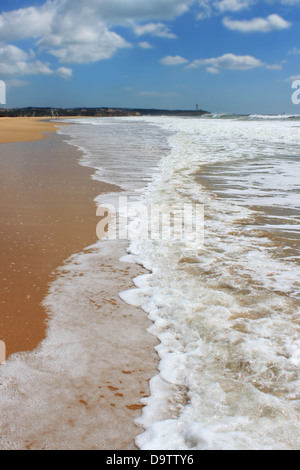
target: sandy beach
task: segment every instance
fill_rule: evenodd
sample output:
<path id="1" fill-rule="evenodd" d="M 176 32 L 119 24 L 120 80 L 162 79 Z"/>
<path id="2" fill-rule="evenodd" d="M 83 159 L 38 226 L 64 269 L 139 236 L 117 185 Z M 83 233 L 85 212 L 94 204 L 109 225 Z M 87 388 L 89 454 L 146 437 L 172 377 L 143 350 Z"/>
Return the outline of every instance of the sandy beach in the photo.
<path id="1" fill-rule="evenodd" d="M 20 117 L 12 118 L 8 117 L 4 117 L 0 119 L 0 144 L 4 143 L 23 142 L 30 142 L 42 139 L 46 137 L 46 133 L 55 132 L 56 128 L 58 127 L 57 123 L 50 122 L 46 119 L 33 117 Z M 61 126 L 65 125 L 62 122 L 60 125 Z"/>
<path id="2" fill-rule="evenodd" d="M 40 305 L 46 293 L 56 267 L 60 266 L 69 256 L 96 241 L 95 225 L 96 221 L 94 198 L 98 194 L 114 188 L 109 185 L 96 182 L 90 178 L 91 171 L 77 164 L 80 153 L 70 146 L 62 142 L 62 137 L 49 133 L 47 138 L 39 131 L 50 132 L 56 129 L 53 123 L 41 122 L 35 119 L 17 118 L 16 122 L 9 120 L 5 122 L 2 140 L 9 140 L 5 138 L 7 130 L 10 141 L 14 135 L 17 142 L 0 145 L 1 200 L 0 204 L 1 230 L 1 277 L 3 285 L 1 304 L 1 320 L 0 324 L 1 338 L 6 344 L 8 355 L 17 352 L 34 349 L 44 336 L 45 324 L 45 314 Z M 21 143 L 24 131 L 27 135 L 28 143 Z"/>
<path id="3" fill-rule="evenodd" d="M 96 228 L 97 223 L 95 197 L 101 193 L 118 191 L 118 187 L 91 179 L 92 170 L 78 164 L 81 154 L 73 147 L 64 142 L 64 137 L 54 133 L 59 124 L 32 118 L 4 119 L 0 120 L 0 216 L 1 223 L 0 238 L 1 261 L 0 276 L 2 287 L 0 310 L 0 339 L 6 343 L 8 359 L 15 353 L 35 351 L 46 336 L 48 319 L 46 310 L 42 304 L 51 284 L 57 277 L 57 270 L 72 254 L 80 252 L 97 241 Z M 102 303 L 98 301 L 95 309 L 100 316 L 104 312 L 106 333 L 99 340 L 102 344 L 103 354 L 109 353 L 109 360 L 105 371 L 99 370 L 99 387 L 102 391 L 101 406 L 105 424 L 99 449 L 135 449 L 134 438 L 141 431 L 133 420 L 140 415 L 142 407 L 140 399 L 148 393 L 148 381 L 156 373 L 157 359 L 154 349 L 157 340 L 145 330 L 151 325 L 144 312 L 137 308 L 129 306 L 118 297 L 118 293 L 133 286 L 132 279 L 144 271 L 138 266 L 122 263 L 118 260 L 126 246 L 122 246 L 114 259 L 103 259 L 100 268 L 105 282 L 105 270 L 115 281 L 103 287 Z M 114 359 L 110 344 L 113 331 L 107 334 L 110 325 L 121 325 L 122 330 L 129 332 L 132 326 L 137 337 L 136 348 L 129 335 L 123 337 Z M 25 447 L 37 449 L 43 448 L 43 436 L 30 437 Z M 52 431 L 52 435 L 47 435 L 48 448 L 60 448 L 56 433 Z M 80 444 L 67 439 L 65 444 L 61 443 L 62 448 L 80 448 Z M 88 411 L 88 401 L 82 398 L 78 401 Z M 118 363 L 122 357 L 126 358 L 125 363 Z"/>

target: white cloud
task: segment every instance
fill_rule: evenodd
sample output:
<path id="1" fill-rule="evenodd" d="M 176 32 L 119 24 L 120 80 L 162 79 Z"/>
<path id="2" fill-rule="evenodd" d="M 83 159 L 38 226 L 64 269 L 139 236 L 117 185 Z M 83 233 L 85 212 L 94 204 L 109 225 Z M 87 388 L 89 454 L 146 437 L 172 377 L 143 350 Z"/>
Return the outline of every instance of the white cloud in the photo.
<path id="1" fill-rule="evenodd" d="M 164 65 L 170 66 L 183 64 L 188 62 L 188 60 L 182 57 L 177 55 L 178 56 L 167 56 L 161 59 L 160 62 L 161 63 Z"/>
<path id="2" fill-rule="evenodd" d="M 78 64 L 96 62 L 101 60 L 108 59 L 114 55 L 117 50 L 121 48 L 130 47 L 130 44 L 125 41 L 121 36 L 109 30 L 103 25 L 99 25 L 98 29 L 93 32 L 91 31 L 85 33 L 83 29 L 79 30 L 74 34 L 68 35 L 66 31 L 64 35 L 61 35 L 60 33 L 43 38 L 39 43 L 41 47 L 45 48 L 62 63 L 72 63 Z M 54 48 L 50 48 L 53 44 Z M 55 47 L 57 43 L 59 46 Z"/>
<path id="3" fill-rule="evenodd" d="M 5 48 L 12 47 L 17 49 L 11 49 L 12 55 L 1 53 L 1 73 L 8 75 L 16 74 L 23 75 L 34 73 L 45 74 L 56 73 L 66 78 L 72 76 L 72 70 L 63 65 L 89 63 L 109 59 L 121 49 L 132 47 L 115 27 L 120 26 L 132 29 L 137 37 L 147 35 L 170 39 L 177 38 L 164 21 L 171 20 L 183 14 L 193 7 L 200 15 L 220 14 L 226 11 L 239 11 L 248 7 L 257 0 L 83 0 L 46 0 L 41 6 L 31 7 L 0 13 L 0 42 Z M 266 19 L 260 19 L 259 30 L 282 29 L 290 25 L 277 15 L 271 15 Z M 233 29 L 246 30 L 257 30 L 257 19 L 246 22 L 238 22 L 227 18 L 224 24 Z M 31 53 L 26 53 L 20 49 L 7 43 L 27 38 L 34 39 L 36 56 Z M 50 66 L 36 59 L 41 51 L 51 54 L 59 63 L 61 67 Z M 215 71 L 219 70 L 222 66 L 209 63 L 207 67 Z M 146 49 L 151 47 L 148 41 L 140 41 L 139 46 Z M 167 65 L 173 65 L 185 59 L 179 57 L 171 64 L 172 60 Z M 283 3 L 300 1 L 300 0 L 276 0 Z"/>
<path id="4" fill-rule="evenodd" d="M 28 54 L 24 51 L 17 47 L 13 45 L 7 44 L 9 45 L 3 45 L 0 49 L 0 59 L 1 63 L 4 63 L 9 62 L 14 63 L 22 61 L 26 61 L 28 58 Z"/>
<path id="5" fill-rule="evenodd" d="M 86 4 L 95 9 L 101 16 L 105 20 L 118 22 L 130 20 L 145 21 L 152 19 L 160 19 L 165 20 L 172 19 L 185 13 L 191 5 L 195 3 L 195 0 L 112 0 L 104 2 L 97 0 L 85 0 L 83 3 L 82 0 L 67 0 L 72 3 L 76 1 L 78 5 Z"/>
<path id="6" fill-rule="evenodd" d="M 253 0 L 218 0 L 214 2 L 213 3 L 216 9 L 223 13 L 223 12 L 230 11 L 235 12 L 243 10 L 248 8 L 253 4 Z"/>
<path id="7" fill-rule="evenodd" d="M 259 0 L 197 0 L 198 11 L 197 18 L 201 20 L 212 16 L 225 14 L 227 12 L 234 12 L 234 13 L 246 10 L 250 11 L 252 7 L 259 3 Z M 300 5 L 300 0 L 270 0 L 263 2 L 271 6 L 277 3 L 287 6 Z"/>
<path id="8" fill-rule="evenodd" d="M 244 33 L 249 33 L 258 32 L 265 33 L 273 31 L 287 29 L 291 27 L 291 23 L 288 22 L 278 15 L 273 13 L 266 18 L 255 18 L 251 20 L 247 20 L 241 21 L 237 20 L 233 20 L 227 17 L 223 19 L 224 26 L 231 30 L 238 31 Z"/>
<path id="9" fill-rule="evenodd" d="M 118 49 L 130 46 L 120 35 L 110 30 L 102 19 L 87 8 L 85 6 L 87 2 L 83 2 L 81 8 L 70 8 L 69 2 L 66 2 L 62 10 L 58 9 L 56 16 L 50 31 L 39 39 L 38 43 L 39 47 L 47 50 L 62 63 L 75 63 L 77 64 L 94 62 L 112 57 Z M 78 0 L 72 0 L 76 3 Z"/>
<path id="10" fill-rule="evenodd" d="M 39 61 L 29 62 L 21 61 L 13 63 L 6 63 L 2 62 L 0 57 L 0 65 L 1 75 L 5 77 L 6 76 L 13 76 L 36 75 L 47 75 L 53 73 L 49 66 Z"/>
<path id="11" fill-rule="evenodd" d="M 143 22 L 151 20 L 158 20 L 173 19 L 187 11 L 196 0 L 112 0 L 106 1 L 100 0 L 47 0 L 41 7 L 30 7 L 7 12 L 0 13 L 0 40 L 8 41 L 31 37 L 35 38 L 49 36 L 58 34 L 63 36 L 65 32 L 61 28 L 62 25 L 67 26 L 67 32 L 72 27 L 75 34 L 78 28 L 85 29 L 85 33 L 92 36 L 97 35 L 97 23 L 105 24 L 108 28 L 113 25 L 125 25 L 129 26 L 138 22 Z"/>
<path id="12" fill-rule="evenodd" d="M 213 58 L 196 60 L 186 68 L 196 68 L 202 66 L 213 67 L 215 70 L 215 72 L 220 69 L 235 70 L 247 70 L 259 67 L 263 67 L 265 65 L 260 60 L 248 55 L 244 56 L 239 56 L 229 53 L 216 58 Z"/>
<path id="13" fill-rule="evenodd" d="M 49 64 L 41 62 L 42 61 L 36 59 L 33 52 L 28 53 L 13 45 L 7 44 L 0 47 L 0 65 L 1 75 L 4 77 L 15 77 L 9 81 L 12 83 L 16 83 L 21 82 L 16 77 L 31 75 L 48 75 L 56 73 L 64 78 L 69 78 L 72 74 L 72 70 L 65 67 L 61 67 L 54 71 Z"/>
<path id="14" fill-rule="evenodd" d="M 173 39 L 177 37 L 172 33 L 169 30 L 164 24 L 160 23 L 147 23 L 149 24 L 141 25 L 137 25 L 134 27 L 134 31 L 137 36 L 147 35 L 151 35 L 159 37 L 160 37 Z"/>
<path id="15" fill-rule="evenodd" d="M 185 13 L 196 0 L 99 0 L 45 0 L 45 3 L 39 7 L 29 7 L 7 12 L 2 12 L 0 16 L 0 39 L 10 40 L 20 38 L 42 36 L 55 26 L 56 21 L 61 17 L 76 19 L 80 21 L 73 25 L 78 26 L 82 20 L 86 24 L 88 19 L 96 18 L 110 24 L 123 24 L 129 21 L 170 20 Z"/>
<path id="16" fill-rule="evenodd" d="M 220 70 L 214 67 L 207 67 L 206 71 L 212 74 L 219 74 L 220 72 Z"/>
<path id="17" fill-rule="evenodd" d="M 28 38 L 35 39 L 38 52 L 45 51 L 57 58 L 60 63 L 65 64 L 76 63 L 76 64 L 93 62 L 110 58 L 120 49 L 132 46 L 122 36 L 114 31 L 114 27 L 120 25 L 133 29 L 137 36 L 148 35 L 172 39 L 176 37 L 165 24 L 159 21 L 173 19 L 185 13 L 197 0 L 112 0 L 106 1 L 100 0 L 45 0 L 44 4 L 38 7 L 29 7 L 0 13 L 0 41 L 4 42 L 15 41 Z M 139 47 L 150 48 L 149 42 L 141 42 Z M 9 61 L 5 68 L 12 65 Z"/>
<path id="18" fill-rule="evenodd" d="M 22 39 L 30 37 L 35 38 L 39 37 L 50 31 L 51 23 L 55 13 L 54 4 L 48 2 L 40 8 L 32 7 L 24 8 L 9 12 L 3 12 L 0 16 L 0 40 L 8 41 Z"/>
<path id="19" fill-rule="evenodd" d="M 235 12 L 241 11 L 242 10 L 247 9 L 257 0 L 198 0 L 198 7 L 199 9 L 197 17 L 199 20 L 216 15 L 222 14 L 228 11 Z"/>
<path id="20" fill-rule="evenodd" d="M 145 41 L 141 42 L 139 42 L 139 47 L 143 48 L 144 49 L 152 49 L 153 47 L 149 42 Z"/>
<path id="21" fill-rule="evenodd" d="M 8 44 L 0 47 L 0 65 L 1 75 L 6 76 L 20 76 L 24 75 L 45 74 L 49 74 L 53 73 L 47 64 L 43 64 L 41 61 L 33 59 L 33 53 L 29 54 L 17 47 L 13 45 Z"/>
<path id="22" fill-rule="evenodd" d="M 72 69 L 65 67 L 61 67 L 56 70 L 57 74 L 63 78 L 71 78 L 73 73 L 72 70 Z"/>
<path id="23" fill-rule="evenodd" d="M 237 70 L 244 71 L 253 69 L 261 67 L 272 70 L 281 70 L 282 66 L 277 64 L 273 65 L 270 65 L 263 62 L 261 60 L 249 55 L 242 55 L 244 56 L 236 55 L 231 53 L 227 53 L 219 57 L 205 59 L 195 60 L 185 68 L 191 69 L 190 68 L 206 67 L 206 71 L 210 73 L 215 74 L 219 73 L 222 69 L 227 70 Z"/>

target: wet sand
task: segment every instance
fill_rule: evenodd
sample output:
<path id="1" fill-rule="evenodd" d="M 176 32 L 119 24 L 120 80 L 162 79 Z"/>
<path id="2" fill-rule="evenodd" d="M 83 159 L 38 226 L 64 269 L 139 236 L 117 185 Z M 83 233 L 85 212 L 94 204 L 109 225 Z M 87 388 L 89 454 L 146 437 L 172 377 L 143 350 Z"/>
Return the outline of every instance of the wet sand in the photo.
<path id="1" fill-rule="evenodd" d="M 40 304 L 45 296 L 55 268 L 61 265 L 71 254 L 79 251 L 96 241 L 96 207 L 93 199 L 99 194 L 116 188 L 107 184 L 94 181 L 90 178 L 91 171 L 77 164 L 81 152 L 63 142 L 63 136 L 52 134 L 45 140 L 27 143 L 0 144 L 0 250 L 1 256 L 0 277 L 2 285 L 2 291 L 0 307 L 0 337 L 6 344 L 8 355 L 16 352 L 33 350 L 44 337 L 46 315 Z"/>
<path id="2" fill-rule="evenodd" d="M 64 141 L 65 137 L 56 134 L 40 135 L 40 129 L 36 128 L 35 138 L 43 140 L 33 140 L 33 135 L 25 142 L 4 143 L 0 145 L 0 249 L 1 257 L 0 278 L 1 286 L 0 313 L 0 340 L 5 341 L 8 358 L 15 353 L 34 351 L 45 337 L 47 329 L 47 313 L 42 304 L 52 283 L 57 277 L 56 269 L 72 254 L 80 252 L 97 241 L 96 228 L 98 221 L 94 198 L 101 193 L 118 191 L 117 187 L 91 179 L 92 170 L 77 164 L 82 154 Z M 95 307 L 100 316 L 105 311 L 106 335 L 98 340 L 103 342 L 103 355 L 107 351 L 109 361 L 105 371 L 99 369 L 99 378 L 103 380 L 98 388 L 106 391 L 101 398 L 102 412 L 105 416 L 105 425 L 98 449 L 135 449 L 134 437 L 142 431 L 133 422 L 141 413 L 142 406 L 140 399 L 149 392 L 148 381 L 156 373 L 157 359 L 154 349 L 157 340 L 145 330 L 151 325 L 144 312 L 137 308 L 128 306 L 117 296 L 120 291 L 133 287 L 132 278 L 144 272 L 140 267 L 119 262 L 118 258 L 127 247 L 123 246 L 120 252 L 116 251 L 116 259 L 103 259 L 101 270 L 107 269 L 114 278 L 114 282 L 103 290 L 103 296 Z M 114 360 L 109 344 L 114 333 L 106 334 L 111 321 L 114 326 L 119 323 L 123 330 L 134 328 L 134 335 L 139 337 L 134 346 L 131 335 L 124 335 Z M 80 448 L 80 442 L 71 442 L 67 438 L 67 444 L 61 443 L 62 448 Z M 47 436 L 48 448 L 58 448 L 56 437 Z M 27 447 L 37 449 L 44 448 L 40 438 L 38 444 Z M 86 400 L 82 398 L 81 405 L 88 408 Z M 123 356 L 126 362 L 118 363 Z"/>

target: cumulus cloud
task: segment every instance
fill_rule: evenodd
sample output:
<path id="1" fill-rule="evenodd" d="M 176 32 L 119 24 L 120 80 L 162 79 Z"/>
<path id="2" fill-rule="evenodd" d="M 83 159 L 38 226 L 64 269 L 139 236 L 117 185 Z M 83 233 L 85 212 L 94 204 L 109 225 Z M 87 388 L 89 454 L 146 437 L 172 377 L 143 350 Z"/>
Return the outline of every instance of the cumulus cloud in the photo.
<path id="1" fill-rule="evenodd" d="M 249 70 L 254 69 L 259 67 L 263 67 L 267 69 L 271 69 L 278 70 L 282 69 L 282 65 L 270 65 L 266 64 L 259 59 L 255 57 L 248 55 L 225 54 L 219 57 L 214 57 L 207 59 L 194 60 L 192 63 L 185 67 L 189 69 L 201 67 L 206 67 L 206 71 L 210 73 L 215 74 L 220 73 L 221 70 Z"/>
<path id="2" fill-rule="evenodd" d="M 249 8 L 253 3 L 253 0 L 219 0 L 221 1 L 216 1 L 215 0 L 214 5 L 218 11 L 223 12 L 229 11 L 236 12 Z"/>
<path id="3" fill-rule="evenodd" d="M 252 56 L 248 55 L 240 56 L 229 53 L 216 58 L 212 58 L 196 60 L 190 64 L 187 68 L 197 68 L 202 66 L 206 66 L 208 72 L 213 73 L 219 73 L 220 69 L 233 70 L 248 70 L 264 66 L 265 64 L 261 61 Z"/>
<path id="4" fill-rule="evenodd" d="M 0 46 L 3 45 L 0 55 L 1 73 L 8 75 L 26 75 L 32 73 L 47 74 L 56 73 L 65 78 L 71 77 L 73 71 L 64 65 L 89 63 L 109 59 L 120 50 L 133 46 L 122 36 L 121 29 L 115 29 L 119 26 L 131 29 L 139 39 L 145 35 L 169 39 L 173 39 L 177 36 L 171 31 L 165 22 L 176 18 L 192 8 L 201 15 L 208 16 L 211 12 L 220 14 L 229 11 L 236 12 L 249 7 L 255 0 L 104 0 L 45 0 L 43 4 L 0 13 Z M 263 31 L 288 28 L 290 24 L 276 14 L 264 19 L 256 19 L 246 22 L 240 22 L 227 18 L 223 21 L 226 27 L 246 32 L 254 30 Z M 27 38 L 34 42 L 36 57 L 8 43 L 16 42 Z M 55 58 L 61 67 L 51 66 L 36 59 L 41 52 L 51 54 L 52 63 Z M 165 65 L 175 65 L 187 62 L 179 56 L 170 57 L 165 59 Z M 220 57 L 217 65 L 213 62 L 206 65 L 216 72 L 223 67 Z M 140 39 L 139 46 L 146 49 L 151 47 L 149 43 Z M 300 0 L 277 0 L 283 2 L 295 2 Z M 242 61 L 239 67 L 244 67 L 246 63 Z M 10 46 L 11 55 L 6 54 Z"/>
<path id="5" fill-rule="evenodd" d="M 78 9 L 74 8 L 73 2 L 71 8 L 69 2 L 64 2 L 56 12 L 55 20 L 51 26 L 50 30 L 39 39 L 38 43 L 39 47 L 47 50 L 62 63 L 73 63 L 77 64 L 94 62 L 110 58 L 118 49 L 130 46 L 120 35 L 110 30 L 105 23 L 102 18 L 97 15 L 93 11 L 86 7 L 89 2 L 82 2 Z M 72 0 L 75 4 L 78 0 Z"/>
<path id="6" fill-rule="evenodd" d="M 237 12 L 242 10 L 247 9 L 256 1 L 254 0 L 198 0 L 198 13 L 197 18 L 201 20 L 202 19 L 216 15 L 222 14 L 226 12 Z"/>
<path id="7" fill-rule="evenodd" d="M 207 69 L 207 73 L 208 72 L 212 74 L 219 74 L 220 72 L 220 70 L 214 67 L 207 67 L 206 71 Z"/>
<path id="8" fill-rule="evenodd" d="M 82 0 L 75 0 L 78 5 L 87 4 L 99 13 L 103 19 L 117 22 L 131 20 L 145 21 L 153 19 L 169 20 L 181 15 L 187 11 L 191 5 L 195 3 L 195 0 L 116 0 L 112 0 L 105 2 L 99 2 L 99 0 L 85 0 L 83 3 Z M 69 0 L 72 4 L 74 0 Z"/>
<path id="9" fill-rule="evenodd" d="M 259 59 L 249 55 L 236 55 L 231 53 L 227 53 L 219 57 L 203 59 L 199 59 L 195 60 L 185 67 L 185 68 L 189 69 L 202 67 L 202 66 L 206 67 L 206 71 L 212 74 L 218 74 L 222 69 L 227 70 L 248 70 L 256 68 L 261 67 L 272 70 L 281 70 L 283 65 L 277 64 L 266 64 Z M 188 60 L 183 57 L 179 56 L 167 56 L 160 60 L 163 65 L 170 66 L 176 65 L 187 64 Z"/>
<path id="10" fill-rule="evenodd" d="M 160 62 L 161 63 L 164 65 L 170 66 L 183 64 L 188 62 L 188 60 L 182 57 L 177 55 L 178 56 L 167 56 L 161 59 Z"/>
<path id="11" fill-rule="evenodd" d="M 72 69 L 65 67 L 61 67 L 56 70 L 57 74 L 63 78 L 71 78 L 73 73 L 72 70 Z"/>
<path id="12" fill-rule="evenodd" d="M 248 10 L 248 11 L 254 6 L 259 3 L 259 0 L 197 0 L 198 11 L 197 18 L 200 20 L 209 17 L 217 15 L 221 15 L 230 12 L 236 13 L 241 11 Z M 282 4 L 286 6 L 291 6 L 295 5 L 300 4 L 300 0 L 269 0 L 269 5 L 272 5 L 276 3 Z"/>
<path id="13" fill-rule="evenodd" d="M 266 18 L 253 18 L 255 19 L 241 21 L 237 20 L 233 20 L 227 17 L 223 19 L 224 26 L 231 30 L 238 31 L 244 33 L 251 33 L 256 32 L 267 33 L 272 31 L 281 30 L 287 29 L 291 27 L 291 23 L 288 22 L 278 15 L 273 13 Z"/>
<path id="14" fill-rule="evenodd" d="M 103 25 L 99 25 L 97 31 L 87 31 L 85 32 L 83 28 L 78 30 L 76 33 L 69 36 L 66 34 L 62 35 L 59 33 L 43 38 L 39 43 L 41 47 L 45 48 L 62 63 L 77 64 L 96 62 L 102 60 L 110 58 L 120 48 L 130 47 L 130 44 L 125 41 L 121 36 L 109 30 Z M 55 44 L 59 44 L 58 48 Z"/>
<path id="15" fill-rule="evenodd" d="M 149 24 L 141 25 L 137 25 L 134 27 L 134 31 L 137 36 L 147 35 L 151 35 L 159 37 L 174 39 L 177 36 L 170 32 L 170 31 L 168 27 L 162 23 L 147 23 Z"/>
<path id="16" fill-rule="evenodd" d="M 139 42 L 139 47 L 143 48 L 144 49 L 152 49 L 153 47 L 150 43 L 146 41 L 141 41 L 143 42 Z"/>
<path id="17" fill-rule="evenodd" d="M 112 0 L 108 1 L 88 0 L 45 0 L 44 4 L 1 13 L 0 18 L 0 40 L 3 44 L 28 38 L 35 40 L 37 52 L 46 51 L 63 64 L 78 64 L 94 62 L 111 58 L 119 49 L 132 47 L 114 28 L 121 25 L 132 29 L 137 36 L 149 35 L 172 39 L 176 37 L 162 21 L 174 19 L 187 11 L 198 0 Z M 47 65 L 35 62 L 35 70 L 47 71 Z M 34 70 L 34 66 L 32 62 L 26 66 L 28 58 L 23 58 L 23 68 Z M 2 61 L 5 70 L 12 70 L 12 61 Z M 150 48 L 149 43 L 141 42 L 139 47 Z M 71 72 L 62 73 L 60 68 L 60 76 L 70 76 Z"/>
<path id="18" fill-rule="evenodd" d="M 0 65 L 1 75 L 6 78 L 13 77 L 9 81 L 9 83 L 14 84 L 18 83 L 20 87 L 21 84 L 28 83 L 14 77 L 30 75 L 48 75 L 56 73 L 63 78 L 70 78 L 72 75 L 72 70 L 66 67 L 61 67 L 56 70 L 52 69 L 49 64 L 42 62 L 36 58 L 33 50 L 28 53 L 14 45 L 8 44 L 0 47 Z"/>
<path id="19" fill-rule="evenodd" d="M 242 71 L 249 70 L 261 67 L 272 70 L 281 70 L 283 66 L 276 64 L 274 65 L 270 65 L 263 62 L 261 60 L 249 55 L 236 55 L 231 53 L 227 53 L 219 57 L 205 59 L 195 60 L 185 68 L 196 68 L 204 66 L 207 72 L 214 74 L 220 73 L 221 70 L 238 70 Z"/>
<path id="20" fill-rule="evenodd" d="M 38 60 L 34 58 L 34 54 L 32 52 L 29 54 L 14 45 L 8 44 L 0 47 L 0 65 L 1 75 L 6 76 L 15 76 L 28 75 L 43 74 L 45 75 L 53 73 L 48 64 L 45 64 Z"/>
<path id="21" fill-rule="evenodd" d="M 0 40 L 8 41 L 31 37 L 38 38 L 64 36 L 64 27 L 66 27 L 66 34 L 68 35 L 71 27 L 78 38 L 77 28 L 85 29 L 85 38 L 87 34 L 97 39 L 97 28 L 99 23 L 106 26 L 121 25 L 129 26 L 138 22 L 145 22 L 151 20 L 158 20 L 173 19 L 187 11 L 196 0 L 113 0 L 107 1 L 89 0 L 47 0 L 41 7 L 30 7 L 8 12 L 3 12 L 0 16 Z M 164 33 L 162 24 L 156 28 Z"/>
<path id="22" fill-rule="evenodd" d="M 13 41 L 26 38 L 37 38 L 45 34 L 50 31 L 51 25 L 55 12 L 54 4 L 48 3 L 39 8 L 33 7 L 24 8 L 9 12 L 3 12 L 0 16 L 0 41 Z"/>

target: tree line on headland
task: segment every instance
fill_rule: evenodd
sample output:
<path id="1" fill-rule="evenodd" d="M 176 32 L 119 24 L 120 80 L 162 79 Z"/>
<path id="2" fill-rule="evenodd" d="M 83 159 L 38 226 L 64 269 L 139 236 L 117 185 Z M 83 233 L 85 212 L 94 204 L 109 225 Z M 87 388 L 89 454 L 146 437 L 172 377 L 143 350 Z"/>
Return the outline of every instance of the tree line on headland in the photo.
<path id="1" fill-rule="evenodd" d="M 209 112 L 201 110 L 175 110 L 153 109 L 140 109 L 118 108 L 107 108 L 103 107 L 99 108 L 69 108 L 65 109 L 61 108 L 41 107 L 27 107 L 25 108 L 18 108 L 10 109 L 0 108 L 0 117 L 50 117 L 52 118 L 77 116 L 90 117 L 104 117 L 127 116 L 163 115 L 166 116 L 200 116 L 204 114 L 209 114 Z"/>

